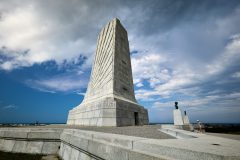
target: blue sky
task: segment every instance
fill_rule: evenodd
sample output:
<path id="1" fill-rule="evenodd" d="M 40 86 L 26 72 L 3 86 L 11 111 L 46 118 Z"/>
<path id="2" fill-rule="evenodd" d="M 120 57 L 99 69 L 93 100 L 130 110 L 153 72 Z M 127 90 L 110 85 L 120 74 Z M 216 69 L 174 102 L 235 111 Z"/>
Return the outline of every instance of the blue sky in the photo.
<path id="1" fill-rule="evenodd" d="M 240 2 L 232 0 L 226 1 L 219 0 L 183 1 L 161 0 L 139 1 L 89 1 L 85 0 L 79 1 L 75 0 L 65 1 L 61 0 L 39 1 L 2 0 L 0 4 L 0 123 L 17 122 L 38 122 L 61 123 L 66 122 L 68 111 L 77 105 L 81 103 L 88 83 L 98 34 L 108 21 L 115 17 L 119 18 L 128 32 L 131 54 L 135 92 L 138 102 L 147 108 L 149 112 L 150 122 L 158 122 L 163 123 L 172 122 L 172 113 L 175 101 L 179 101 L 180 108 L 187 111 L 191 121 L 195 123 L 198 119 L 204 122 L 240 123 L 240 18 Z"/>

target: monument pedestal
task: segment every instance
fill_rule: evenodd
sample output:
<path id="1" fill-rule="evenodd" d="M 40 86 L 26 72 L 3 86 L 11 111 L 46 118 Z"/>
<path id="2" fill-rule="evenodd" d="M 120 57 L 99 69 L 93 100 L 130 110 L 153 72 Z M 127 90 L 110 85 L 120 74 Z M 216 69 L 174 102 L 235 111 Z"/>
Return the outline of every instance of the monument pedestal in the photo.
<path id="1" fill-rule="evenodd" d="M 188 115 L 187 115 L 186 111 L 184 111 L 183 122 L 186 129 L 184 130 L 193 131 L 194 129 L 194 128 L 192 124 L 190 123 Z"/>
<path id="2" fill-rule="evenodd" d="M 183 121 L 182 114 L 180 109 L 175 109 L 173 112 L 174 121 L 174 125 L 183 125 L 184 124 Z"/>
<path id="3" fill-rule="evenodd" d="M 183 119 L 183 123 L 186 125 L 190 124 L 189 119 L 187 115 L 184 115 Z"/>
<path id="4" fill-rule="evenodd" d="M 85 103 L 83 103 L 79 106 L 71 110 L 69 113 L 67 124 L 76 125 L 97 126 L 120 126 L 137 125 L 141 125 L 148 124 L 148 114 L 146 109 L 136 103 L 134 103 L 119 98 L 109 97 L 105 97 L 107 98 L 102 98 L 91 102 Z"/>

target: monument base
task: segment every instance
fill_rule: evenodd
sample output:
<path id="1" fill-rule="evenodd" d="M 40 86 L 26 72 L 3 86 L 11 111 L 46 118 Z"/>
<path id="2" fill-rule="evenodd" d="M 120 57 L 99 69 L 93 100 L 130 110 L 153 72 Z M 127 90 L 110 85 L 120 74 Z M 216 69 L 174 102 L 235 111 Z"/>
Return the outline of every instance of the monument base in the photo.
<path id="1" fill-rule="evenodd" d="M 186 125 L 190 124 L 190 123 L 189 119 L 187 115 L 184 115 L 183 120 L 184 124 Z"/>
<path id="2" fill-rule="evenodd" d="M 101 98 L 87 103 L 83 103 L 75 108 L 69 111 L 68 119 L 67 124 L 72 125 L 97 126 L 127 126 L 140 125 L 144 125 L 148 124 L 148 113 L 146 109 L 136 103 L 121 98 L 113 97 L 104 97 L 106 98 Z"/>
<path id="3" fill-rule="evenodd" d="M 174 121 L 174 125 L 183 125 L 184 123 L 183 122 L 182 113 L 181 115 L 181 110 L 179 109 L 175 109 L 173 112 Z"/>

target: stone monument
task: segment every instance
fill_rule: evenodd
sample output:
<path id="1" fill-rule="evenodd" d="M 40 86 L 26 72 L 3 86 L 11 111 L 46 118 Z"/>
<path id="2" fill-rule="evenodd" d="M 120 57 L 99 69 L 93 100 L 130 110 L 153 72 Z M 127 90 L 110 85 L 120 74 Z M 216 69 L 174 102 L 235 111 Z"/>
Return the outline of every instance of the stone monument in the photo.
<path id="1" fill-rule="evenodd" d="M 183 121 L 184 125 L 183 128 L 186 130 L 190 131 L 194 131 L 194 128 L 192 124 L 190 123 L 189 118 L 186 111 L 184 111 Z"/>
<path id="2" fill-rule="evenodd" d="M 89 84 L 83 102 L 78 106 L 69 111 L 67 124 L 72 125 L 102 126 L 118 126 L 141 125 L 148 124 L 148 111 L 138 104 L 135 98 L 132 74 L 128 37 L 127 32 L 118 19 L 115 18 L 106 25 L 99 34 L 97 42 L 97 47 Z"/>
<path id="3" fill-rule="evenodd" d="M 183 120 L 182 116 L 181 111 L 178 106 L 178 102 L 175 102 L 175 108 L 173 112 L 174 121 L 174 125 L 178 125 L 177 126 L 185 124 L 183 122 Z"/>
<path id="4" fill-rule="evenodd" d="M 189 119 L 187 115 L 186 111 L 184 111 L 184 115 L 183 119 L 184 125 L 189 125 L 190 124 Z"/>

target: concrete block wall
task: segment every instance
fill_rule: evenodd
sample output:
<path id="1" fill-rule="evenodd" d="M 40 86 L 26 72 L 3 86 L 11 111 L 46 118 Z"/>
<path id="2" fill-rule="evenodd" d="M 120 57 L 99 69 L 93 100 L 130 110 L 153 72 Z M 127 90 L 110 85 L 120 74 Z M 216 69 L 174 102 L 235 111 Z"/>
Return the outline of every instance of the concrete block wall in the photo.
<path id="1" fill-rule="evenodd" d="M 80 159 L 84 157 L 83 159 L 105 160 L 168 160 L 173 159 L 190 160 L 200 160 L 204 159 L 213 160 L 236 159 L 240 159 L 240 154 L 238 150 L 240 146 L 240 142 L 236 140 L 230 140 L 222 138 L 209 136 L 205 135 L 200 135 L 194 134 L 195 138 L 179 139 L 165 139 L 163 140 L 129 136 L 105 133 L 96 132 L 90 131 L 86 131 L 71 129 L 73 130 L 64 130 L 61 136 L 62 143 L 62 147 L 60 148 L 59 155 L 65 160 Z M 217 141 L 221 147 L 213 145 Z M 188 131 L 177 131 L 186 133 Z M 195 134 L 190 132 L 188 133 Z"/>
<path id="2" fill-rule="evenodd" d="M 1 128 L 0 131 L 0 150 L 8 152 L 30 153 L 39 154 L 55 154 L 58 152 L 60 144 L 60 135 L 62 131 L 63 130 L 53 129 L 37 129 L 17 128 Z"/>
<path id="3" fill-rule="evenodd" d="M 63 133 L 61 136 L 62 143 L 59 152 L 59 156 L 66 160 L 81 159 L 86 160 L 84 159 L 99 160 L 137 160 L 141 159 L 142 160 L 159 160 L 164 158 L 155 155 L 148 154 L 143 152 L 133 151 L 133 142 L 140 140 L 147 140 L 144 138 L 134 137 L 121 135 L 111 134 L 104 133 L 104 134 L 96 132 L 89 131 L 73 130 L 63 131 Z"/>

